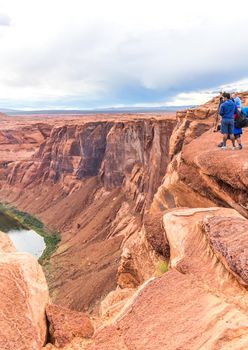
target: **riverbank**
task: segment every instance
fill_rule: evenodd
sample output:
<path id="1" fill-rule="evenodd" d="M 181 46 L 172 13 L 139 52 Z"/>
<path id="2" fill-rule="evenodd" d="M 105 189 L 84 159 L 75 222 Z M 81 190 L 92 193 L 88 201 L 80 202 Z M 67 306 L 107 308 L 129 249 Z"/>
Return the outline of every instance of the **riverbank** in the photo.
<path id="1" fill-rule="evenodd" d="M 38 260 L 41 265 L 43 265 L 48 261 L 50 257 L 57 248 L 60 241 L 60 236 L 57 231 L 48 229 L 42 222 L 33 216 L 25 212 L 20 211 L 14 207 L 8 204 L 4 203 L 0 203 L 0 212 L 11 219 L 19 223 L 20 227 L 29 230 L 33 230 L 39 235 L 43 237 L 45 244 L 45 248 L 42 254 Z"/>

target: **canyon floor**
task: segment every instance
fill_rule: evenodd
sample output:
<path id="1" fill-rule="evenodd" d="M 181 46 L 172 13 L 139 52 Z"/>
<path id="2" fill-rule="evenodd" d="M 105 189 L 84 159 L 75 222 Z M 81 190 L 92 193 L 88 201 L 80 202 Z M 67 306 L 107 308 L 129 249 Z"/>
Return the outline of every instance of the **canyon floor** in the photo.
<path id="1" fill-rule="evenodd" d="M 242 150 L 222 150 L 217 147 L 222 135 L 212 132 L 219 100 L 213 99 L 204 105 L 174 114 L 159 114 L 72 116 L 12 116 L 0 115 L 0 201 L 39 218 L 51 232 L 58 232 L 62 239 L 50 256 L 42 262 L 49 290 L 50 300 L 44 293 L 43 303 L 35 320 L 34 339 L 28 341 L 30 335 L 16 338 L 11 342 L 5 342 L 13 324 L 19 332 L 25 332 L 26 315 L 17 325 L 14 300 L 20 300 L 21 288 L 15 288 L 12 304 L 1 297 L 3 305 L 8 305 L 2 329 L 6 321 L 10 328 L 0 331 L 0 349 L 39 349 L 47 343 L 46 349 L 121 350 L 189 350 L 248 349 L 247 283 L 248 219 L 248 132 L 244 129 Z M 7 247 L 9 242 L 3 244 L 0 260 L 2 271 L 8 270 L 18 254 Z M 44 304 L 48 320 L 48 338 L 44 334 Z M 20 273 L 13 272 L 13 285 L 20 285 Z M 248 105 L 248 92 L 241 95 L 244 104 Z M 25 273 L 25 284 L 33 283 Z M 38 277 L 45 291 L 47 287 L 44 281 Z M 3 272 L 3 281 L 8 274 Z"/>

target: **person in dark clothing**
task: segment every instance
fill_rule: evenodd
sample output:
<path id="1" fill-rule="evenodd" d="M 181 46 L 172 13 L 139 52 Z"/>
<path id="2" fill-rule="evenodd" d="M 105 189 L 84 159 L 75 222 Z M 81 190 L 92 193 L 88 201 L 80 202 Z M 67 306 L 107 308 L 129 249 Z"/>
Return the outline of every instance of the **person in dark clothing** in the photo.
<path id="1" fill-rule="evenodd" d="M 219 117 L 220 107 L 223 102 L 224 104 L 224 99 L 223 94 L 225 94 L 225 92 L 220 92 L 219 95 L 219 103 L 218 108 L 217 110 L 215 119 L 213 125 L 213 131 L 215 132 L 219 131 L 219 125 L 218 127 L 219 121 Z M 221 147 L 220 145 L 217 146 Z"/>
<path id="2" fill-rule="evenodd" d="M 234 127 L 234 115 L 236 107 L 235 103 L 231 100 L 231 97 L 229 93 L 224 93 L 223 95 L 224 99 L 224 103 L 221 104 L 219 114 L 220 114 L 222 118 L 221 123 L 221 132 L 223 135 L 223 145 L 221 148 L 226 151 L 226 143 L 229 134 L 229 136 L 232 142 L 232 150 L 235 150 L 235 146 Z"/>
<path id="3" fill-rule="evenodd" d="M 232 98 L 234 102 L 236 107 L 235 110 L 234 117 L 234 121 L 237 117 L 238 113 L 242 112 L 241 111 L 242 104 L 241 100 L 237 95 L 236 93 L 233 93 Z M 238 144 L 237 148 L 240 150 L 244 147 L 242 147 L 241 138 L 242 132 L 242 128 L 236 128 L 234 124 L 234 134 L 235 140 L 236 140 Z"/>
<path id="4" fill-rule="evenodd" d="M 232 95 L 232 98 L 236 105 L 239 112 L 241 112 L 242 103 L 240 98 L 239 97 L 235 91 Z"/>
<path id="5" fill-rule="evenodd" d="M 237 141 L 238 145 L 236 147 L 237 149 L 242 150 L 243 147 L 241 141 L 241 136 L 243 132 L 242 133 L 242 128 L 236 128 L 235 125 L 235 120 L 237 116 L 238 110 L 237 112 L 237 108 L 236 108 L 234 116 L 234 131 L 233 129 L 235 141 Z M 218 143 L 218 147 L 222 147 L 223 145 L 223 140 L 219 145 Z M 230 135 L 228 135 L 228 139 L 230 139 Z"/>
<path id="6" fill-rule="evenodd" d="M 225 95 L 225 92 L 220 92 L 219 102 L 219 106 L 218 110 L 220 110 L 220 108 L 221 104 L 225 102 L 224 99 L 223 95 Z"/>

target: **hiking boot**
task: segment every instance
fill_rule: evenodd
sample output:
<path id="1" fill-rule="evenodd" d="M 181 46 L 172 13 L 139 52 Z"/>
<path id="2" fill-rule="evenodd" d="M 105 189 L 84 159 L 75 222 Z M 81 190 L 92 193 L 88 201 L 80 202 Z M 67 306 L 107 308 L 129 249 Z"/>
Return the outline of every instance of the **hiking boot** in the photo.
<path id="1" fill-rule="evenodd" d="M 221 147 L 223 146 L 223 142 L 221 142 L 216 146 Z"/>
<path id="2" fill-rule="evenodd" d="M 242 150 L 243 146 L 242 148 L 242 144 L 239 144 L 238 147 L 239 150 Z"/>
<path id="3" fill-rule="evenodd" d="M 228 148 L 224 145 L 222 145 L 221 148 L 222 150 L 226 150 Z"/>
<path id="4" fill-rule="evenodd" d="M 231 149 L 233 152 L 235 150 L 235 146 L 232 146 Z"/>

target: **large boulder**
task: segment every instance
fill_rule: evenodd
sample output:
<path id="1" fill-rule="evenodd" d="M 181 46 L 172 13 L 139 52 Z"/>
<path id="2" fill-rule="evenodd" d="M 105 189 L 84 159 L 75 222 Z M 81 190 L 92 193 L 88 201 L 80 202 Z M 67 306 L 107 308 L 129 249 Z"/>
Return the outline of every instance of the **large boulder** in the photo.
<path id="1" fill-rule="evenodd" d="M 45 308 L 49 297 L 47 284 L 41 267 L 35 259 L 27 253 L 16 253 L 7 236 L 1 232 L 0 237 L 0 306 L 0 349 L 11 350 L 39 350 L 45 342 L 46 338 L 46 327 Z"/>
<path id="2" fill-rule="evenodd" d="M 51 341 L 55 346 L 62 347 L 69 343 L 76 337 L 87 338 L 91 338 L 94 333 L 94 328 L 89 317 L 85 314 L 80 312 L 69 310 L 69 309 L 52 304 L 49 304 L 46 309 L 47 318 L 50 324 L 49 329 Z"/>

